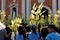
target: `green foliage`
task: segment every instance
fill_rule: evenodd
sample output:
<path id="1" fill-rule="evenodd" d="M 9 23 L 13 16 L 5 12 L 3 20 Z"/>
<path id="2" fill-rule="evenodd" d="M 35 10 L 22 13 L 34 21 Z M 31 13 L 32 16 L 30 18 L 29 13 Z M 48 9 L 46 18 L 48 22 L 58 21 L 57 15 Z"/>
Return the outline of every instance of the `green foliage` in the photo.
<path id="1" fill-rule="evenodd" d="M 11 22 L 12 18 L 8 19 L 5 19 L 4 22 L 5 25 L 11 25 Z"/>

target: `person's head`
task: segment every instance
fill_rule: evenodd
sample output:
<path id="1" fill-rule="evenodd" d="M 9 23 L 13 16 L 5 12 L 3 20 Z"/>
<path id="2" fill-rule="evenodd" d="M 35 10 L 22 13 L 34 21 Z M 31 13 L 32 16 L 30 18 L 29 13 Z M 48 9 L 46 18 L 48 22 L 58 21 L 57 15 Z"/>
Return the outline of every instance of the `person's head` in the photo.
<path id="1" fill-rule="evenodd" d="M 7 31 L 7 35 L 8 34 L 13 31 L 7 26 L 5 29 Z"/>
<path id="2" fill-rule="evenodd" d="M 31 29 L 29 25 L 25 27 L 26 31 L 29 32 L 31 31 Z"/>
<path id="3" fill-rule="evenodd" d="M 31 27 L 33 33 L 36 34 L 36 25 L 34 23 Z"/>
<path id="4" fill-rule="evenodd" d="M 21 26 L 18 27 L 18 32 L 20 35 L 24 33 L 24 28 Z"/>
<path id="5" fill-rule="evenodd" d="M 54 32 L 56 32 L 57 29 L 55 25 L 51 24 L 49 25 L 48 26 L 48 31 L 49 33 Z"/>

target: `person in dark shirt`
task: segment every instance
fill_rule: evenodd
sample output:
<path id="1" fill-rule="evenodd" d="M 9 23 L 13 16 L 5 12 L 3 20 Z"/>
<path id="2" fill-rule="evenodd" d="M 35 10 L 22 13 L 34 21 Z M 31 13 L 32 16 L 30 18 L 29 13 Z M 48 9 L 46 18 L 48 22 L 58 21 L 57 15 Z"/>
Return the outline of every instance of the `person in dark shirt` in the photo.
<path id="1" fill-rule="evenodd" d="M 12 30 L 8 27 L 5 28 L 5 29 L 7 33 L 7 35 L 9 35 L 7 39 L 5 36 L 5 40 L 11 40 L 11 38 Z"/>
<path id="2" fill-rule="evenodd" d="M 7 34 L 7 32 L 5 28 L 7 27 L 2 23 L 0 21 L 0 40 L 5 40 L 5 38 L 8 38 L 10 34 Z"/>
<path id="3" fill-rule="evenodd" d="M 0 40 L 5 40 L 6 32 L 6 31 L 7 30 L 3 29 L 1 30 L 0 31 Z"/>

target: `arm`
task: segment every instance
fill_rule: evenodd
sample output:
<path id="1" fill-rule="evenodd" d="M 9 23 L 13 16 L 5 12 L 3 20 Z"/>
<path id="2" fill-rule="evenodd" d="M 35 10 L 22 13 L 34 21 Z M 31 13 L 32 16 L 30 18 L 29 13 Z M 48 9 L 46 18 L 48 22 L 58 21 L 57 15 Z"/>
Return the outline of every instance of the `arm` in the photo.
<path id="1" fill-rule="evenodd" d="M 10 33 L 5 35 L 6 39 L 7 38 L 11 35 L 11 31 Z"/>
<path id="2" fill-rule="evenodd" d="M 8 35 L 7 32 L 4 28 L 4 34 L 7 39 L 11 34 L 11 31 Z"/>

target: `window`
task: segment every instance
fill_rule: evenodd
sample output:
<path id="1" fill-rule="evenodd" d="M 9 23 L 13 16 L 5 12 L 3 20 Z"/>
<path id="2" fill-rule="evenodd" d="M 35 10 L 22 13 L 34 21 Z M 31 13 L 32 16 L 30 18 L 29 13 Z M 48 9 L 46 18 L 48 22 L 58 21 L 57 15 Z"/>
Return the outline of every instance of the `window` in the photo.
<path id="1" fill-rule="evenodd" d="M 16 11 L 16 7 L 13 7 L 12 10 L 12 16 L 13 18 L 17 17 Z"/>

